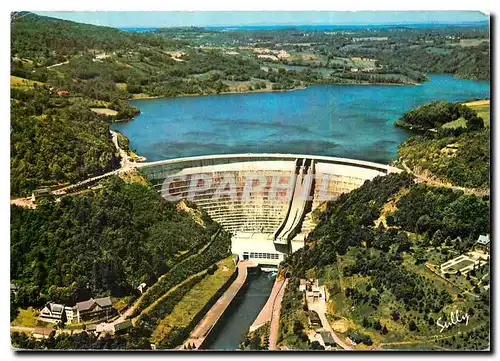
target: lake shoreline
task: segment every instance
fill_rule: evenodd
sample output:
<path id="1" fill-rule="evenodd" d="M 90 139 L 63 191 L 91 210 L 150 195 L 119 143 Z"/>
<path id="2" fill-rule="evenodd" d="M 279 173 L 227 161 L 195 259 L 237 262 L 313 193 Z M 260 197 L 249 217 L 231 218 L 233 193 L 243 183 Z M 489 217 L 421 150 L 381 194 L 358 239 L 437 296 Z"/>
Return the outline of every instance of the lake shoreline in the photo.
<path id="1" fill-rule="evenodd" d="M 422 84 L 420 83 L 386 83 L 382 82 L 374 83 L 345 83 L 335 82 L 333 83 L 318 83 L 312 84 L 308 86 L 302 86 L 296 87 L 289 89 L 282 89 L 278 90 L 274 89 L 261 89 L 257 90 L 235 91 L 222 92 L 218 93 L 200 94 L 183 94 L 168 96 L 158 96 L 148 95 L 134 98 L 134 97 L 128 99 L 128 101 L 142 100 L 161 99 L 177 98 L 188 97 L 198 97 L 219 95 L 240 94 L 265 93 L 277 93 L 308 89 L 310 86 L 323 85 L 340 85 L 353 86 L 358 85 L 367 86 L 371 85 L 384 86 L 414 86 Z"/>
<path id="2" fill-rule="evenodd" d="M 397 145 L 415 133 L 393 125 L 394 121 L 402 116 L 404 112 L 426 102 L 440 100 L 465 102 L 489 97 L 489 83 L 461 79 L 445 74 L 435 74 L 430 76 L 430 80 L 418 86 L 382 86 L 368 87 L 375 84 L 316 84 L 306 87 L 279 91 L 287 93 L 273 95 L 270 91 L 252 91 L 253 95 L 242 95 L 250 92 L 230 92 L 241 96 L 205 96 L 197 95 L 169 97 L 154 97 L 155 101 L 129 102 L 142 110 L 140 114 L 131 121 L 112 123 L 112 129 L 120 131 L 130 139 L 131 146 L 150 161 L 211 154 L 252 153 L 287 153 L 325 155 L 359 159 L 387 164 L 396 159 Z M 356 87 L 344 85 L 365 85 Z"/>

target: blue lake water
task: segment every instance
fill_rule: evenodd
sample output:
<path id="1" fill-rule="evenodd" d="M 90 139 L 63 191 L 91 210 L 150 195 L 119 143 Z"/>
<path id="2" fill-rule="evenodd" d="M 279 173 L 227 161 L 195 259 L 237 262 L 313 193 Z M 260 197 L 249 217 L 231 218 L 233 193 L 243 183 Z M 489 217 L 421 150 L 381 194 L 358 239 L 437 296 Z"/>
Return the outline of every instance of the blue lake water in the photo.
<path id="1" fill-rule="evenodd" d="M 239 153 L 296 153 L 345 157 L 387 163 L 395 158 L 398 144 L 410 135 L 407 131 L 393 126 L 393 122 L 409 109 L 429 101 L 437 100 L 460 101 L 490 98 L 490 85 L 488 81 L 475 81 L 455 78 L 448 75 L 430 75 L 430 81 L 414 86 L 366 85 L 315 85 L 303 90 L 269 93 L 234 94 L 140 100 L 129 102 L 140 108 L 141 113 L 132 121 L 112 124 L 112 128 L 121 132 L 130 138 L 132 148 L 150 161 L 198 155 Z"/>

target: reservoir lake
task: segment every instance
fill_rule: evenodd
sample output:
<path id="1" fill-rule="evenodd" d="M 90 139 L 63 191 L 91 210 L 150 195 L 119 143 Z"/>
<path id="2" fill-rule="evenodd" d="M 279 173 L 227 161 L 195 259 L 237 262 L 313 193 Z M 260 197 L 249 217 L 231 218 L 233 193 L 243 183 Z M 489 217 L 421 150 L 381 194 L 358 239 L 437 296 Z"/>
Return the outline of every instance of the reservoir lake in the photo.
<path id="1" fill-rule="evenodd" d="M 406 111 L 424 103 L 435 100 L 462 101 L 490 98 L 490 82 L 454 78 L 450 75 L 430 74 L 430 81 L 415 86 L 385 85 L 313 85 L 305 89 L 282 92 L 232 94 L 135 100 L 129 102 L 141 109 L 141 113 L 131 121 L 112 124 L 112 129 L 120 131 L 130 138 L 130 146 L 149 161 L 201 155 L 240 153 L 293 153 L 345 157 L 384 163 L 388 163 L 396 158 L 398 144 L 408 138 L 411 133 L 392 124 Z"/>

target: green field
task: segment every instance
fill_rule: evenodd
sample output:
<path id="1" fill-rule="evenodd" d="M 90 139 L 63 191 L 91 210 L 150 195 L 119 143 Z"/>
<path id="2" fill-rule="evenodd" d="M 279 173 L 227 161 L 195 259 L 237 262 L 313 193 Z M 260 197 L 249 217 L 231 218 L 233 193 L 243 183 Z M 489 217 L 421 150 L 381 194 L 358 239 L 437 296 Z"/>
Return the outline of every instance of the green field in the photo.
<path id="1" fill-rule="evenodd" d="M 462 104 L 466 105 L 477 112 L 478 116 L 482 118 L 486 127 L 489 127 L 490 119 L 490 100 L 482 100 L 478 101 L 474 101 L 465 103 Z M 451 128 L 466 127 L 466 123 L 465 118 L 461 117 L 458 119 L 447 123 L 442 126 L 444 128 Z"/>
<path id="2" fill-rule="evenodd" d="M 152 338 L 157 341 L 161 341 L 171 333 L 174 328 L 182 328 L 188 326 L 191 321 L 202 309 L 231 276 L 235 270 L 235 266 L 232 260 L 232 255 L 217 263 L 217 269 L 214 274 L 206 277 L 192 288 L 174 308 L 172 312 L 162 320 L 153 333 Z"/>
<path id="3" fill-rule="evenodd" d="M 31 88 L 35 86 L 36 85 L 41 87 L 44 83 L 37 81 L 32 80 L 23 78 L 16 76 L 11 75 L 10 78 L 10 85 L 11 87 L 22 88 Z"/>

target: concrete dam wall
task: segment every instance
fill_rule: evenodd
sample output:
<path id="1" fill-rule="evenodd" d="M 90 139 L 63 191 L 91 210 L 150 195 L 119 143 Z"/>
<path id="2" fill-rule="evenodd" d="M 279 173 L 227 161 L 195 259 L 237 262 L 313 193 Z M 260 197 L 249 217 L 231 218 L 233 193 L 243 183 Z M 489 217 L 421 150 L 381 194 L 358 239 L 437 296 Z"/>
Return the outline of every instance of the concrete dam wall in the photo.
<path id="1" fill-rule="evenodd" d="M 350 159 L 307 155 L 285 154 L 232 154 L 181 158 L 156 162 L 142 163 L 138 168 L 164 198 L 173 201 L 184 199 L 194 202 L 203 209 L 216 221 L 233 234 L 233 252 L 238 254 L 243 259 L 251 259 L 264 264 L 277 264 L 288 254 L 303 246 L 305 237 L 314 226 L 311 219 L 311 212 L 325 201 L 336 199 L 339 195 L 357 188 L 365 182 L 377 176 L 400 171 L 396 168 L 381 164 Z"/>

